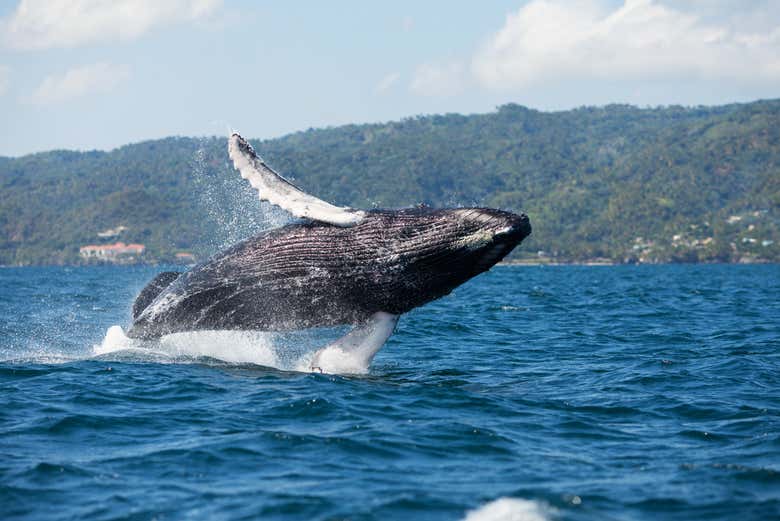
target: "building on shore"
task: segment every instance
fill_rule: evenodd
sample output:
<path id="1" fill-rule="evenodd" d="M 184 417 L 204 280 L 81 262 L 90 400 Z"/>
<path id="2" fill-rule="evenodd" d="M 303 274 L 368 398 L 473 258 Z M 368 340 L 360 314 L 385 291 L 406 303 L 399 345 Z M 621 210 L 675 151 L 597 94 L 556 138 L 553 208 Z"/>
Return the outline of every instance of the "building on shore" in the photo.
<path id="1" fill-rule="evenodd" d="M 128 227 L 123 225 L 116 226 L 118 227 L 108 229 L 104 231 L 97 233 L 97 236 L 103 239 L 108 239 L 117 237 L 121 234 L 129 229 Z"/>
<path id="2" fill-rule="evenodd" d="M 145 251 L 145 246 L 142 244 L 126 244 L 122 242 L 117 242 L 113 244 L 97 245 L 90 245 L 82 246 L 79 251 L 80 256 L 86 260 L 93 260 L 116 263 L 128 263 L 137 262 L 139 258 Z"/>
<path id="3" fill-rule="evenodd" d="M 193 264 L 197 261 L 195 255 L 189 252 L 180 252 L 175 254 L 175 258 L 177 262 L 183 264 Z"/>

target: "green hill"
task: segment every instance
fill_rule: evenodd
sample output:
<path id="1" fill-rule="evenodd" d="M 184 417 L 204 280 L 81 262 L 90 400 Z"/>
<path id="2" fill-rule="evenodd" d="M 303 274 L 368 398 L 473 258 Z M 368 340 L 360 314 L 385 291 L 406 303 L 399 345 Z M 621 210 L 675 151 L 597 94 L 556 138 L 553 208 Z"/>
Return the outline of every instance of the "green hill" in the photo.
<path id="1" fill-rule="evenodd" d="M 482 205 L 529 213 L 535 232 L 515 253 L 515 258 L 545 258 L 564 262 L 604 258 L 619 262 L 780 260 L 780 99 L 716 107 L 642 109 L 621 105 L 544 113 L 509 104 L 492 113 L 466 116 L 454 114 L 418 117 L 382 124 L 354 125 L 301 132 L 278 139 L 253 143 L 269 163 L 306 190 L 332 202 L 359 207 L 403 207 L 425 202 L 433 206 Z M 260 205 L 251 190 L 228 165 L 225 138 L 170 138 L 125 146 L 109 152 L 52 151 L 15 158 L 0 158 L 0 264 L 79 263 L 78 246 L 117 239 L 97 237 L 98 232 L 124 225 L 119 240 L 146 244 L 145 261 L 171 261 L 177 251 L 194 251 L 200 258 L 281 218 L 280 212 Z"/>

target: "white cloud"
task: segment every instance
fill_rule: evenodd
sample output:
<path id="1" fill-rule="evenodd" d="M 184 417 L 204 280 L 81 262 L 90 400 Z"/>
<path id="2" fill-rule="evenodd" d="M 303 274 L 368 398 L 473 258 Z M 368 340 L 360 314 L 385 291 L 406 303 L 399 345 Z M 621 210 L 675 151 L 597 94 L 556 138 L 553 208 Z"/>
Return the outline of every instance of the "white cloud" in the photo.
<path id="1" fill-rule="evenodd" d="M 504 25 L 472 59 L 472 73 L 483 86 L 500 89 L 532 86 L 565 80 L 614 80 L 723 79 L 750 82 L 780 81 L 780 21 L 775 8 L 765 7 L 763 12 L 775 17 L 774 22 L 761 28 L 755 23 L 762 8 L 759 3 L 751 17 L 732 7 L 729 12 L 710 10 L 705 17 L 701 16 L 694 1 L 684 2 L 684 9 L 676 9 L 652 0 L 627 0 L 616 9 L 607 9 L 603 0 L 566 1 L 560 0 L 533 0 L 507 18 Z"/>
<path id="2" fill-rule="evenodd" d="M 27 50 L 78 46 L 96 42 L 133 40 L 156 26 L 197 20 L 211 13 L 222 4 L 222 0 L 21 0 L 14 13 L 0 24 L 0 32 L 4 44 L 11 48 Z"/>
<path id="3" fill-rule="evenodd" d="M 422 64 L 417 67 L 413 78 L 409 88 L 413 93 L 425 96 L 450 96 L 458 94 L 463 90 L 465 80 L 464 67 L 459 62 L 451 62 L 444 64 L 438 64 L 430 63 Z"/>
<path id="4" fill-rule="evenodd" d="M 53 104 L 92 94 L 104 93 L 110 91 L 130 76 L 130 68 L 126 65 L 116 65 L 108 63 L 97 63 L 89 65 L 73 68 L 60 75 L 49 75 L 42 82 L 25 101 L 35 104 L 42 105 Z"/>
<path id="5" fill-rule="evenodd" d="M 397 72 L 392 72 L 381 79 L 377 84 L 375 88 L 375 93 L 382 93 L 388 90 L 397 83 L 400 78 L 400 74 Z"/>
<path id="6" fill-rule="evenodd" d="M 0 96 L 4 95 L 7 91 L 10 83 L 9 79 L 10 73 L 10 69 L 8 66 L 0 65 Z"/>

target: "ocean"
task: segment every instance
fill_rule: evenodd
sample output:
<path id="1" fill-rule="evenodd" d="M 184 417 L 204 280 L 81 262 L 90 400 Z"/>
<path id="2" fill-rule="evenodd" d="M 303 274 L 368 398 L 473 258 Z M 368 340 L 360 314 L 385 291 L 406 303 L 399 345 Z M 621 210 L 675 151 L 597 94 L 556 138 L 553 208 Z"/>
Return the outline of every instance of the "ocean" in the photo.
<path id="1" fill-rule="evenodd" d="M 458 288 L 453 294 L 403 316 L 395 333 L 364 375 L 325 375 L 294 371 L 298 359 L 333 332 L 309 332 L 287 337 L 256 334 L 194 334 L 146 348 L 108 348 L 103 340 L 109 326 L 128 325 L 132 298 L 158 269 L 148 267 L 0 268 L 0 518 L 4 520 L 223 519 L 318 520 L 420 519 L 445 520 L 780 520 L 780 265 L 668 265 L 664 266 L 534 267 L 499 266 Z"/>

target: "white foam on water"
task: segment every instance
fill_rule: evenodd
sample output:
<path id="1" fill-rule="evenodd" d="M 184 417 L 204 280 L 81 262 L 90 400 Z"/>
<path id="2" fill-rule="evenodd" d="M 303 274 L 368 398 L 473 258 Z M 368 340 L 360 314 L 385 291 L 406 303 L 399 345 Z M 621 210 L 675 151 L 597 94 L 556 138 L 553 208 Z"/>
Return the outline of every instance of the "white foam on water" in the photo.
<path id="1" fill-rule="evenodd" d="M 78 360 L 79 358 L 65 353 L 57 352 L 47 348 L 31 347 L 21 353 L 16 350 L 12 353 L 6 352 L 0 352 L 0 362 L 11 363 L 28 363 L 52 365 L 57 364 L 62 364 Z"/>
<path id="2" fill-rule="evenodd" d="M 190 356 L 215 358 L 229 363 L 248 363 L 282 368 L 274 349 L 273 338 L 259 333 L 231 331 L 205 331 L 196 333 L 179 333 L 162 337 L 159 342 L 165 351 L 176 356 Z"/>
<path id="3" fill-rule="evenodd" d="M 110 327 L 101 343 L 93 346 L 93 355 L 104 358 L 113 354 L 123 359 L 134 358 L 146 361 L 151 360 L 162 362 L 181 363 L 206 358 L 216 359 L 227 363 L 260 365 L 290 371 L 311 372 L 311 362 L 315 352 L 329 342 L 322 332 L 317 332 L 288 336 L 283 334 L 255 331 L 201 331 L 170 334 L 154 340 L 144 340 L 128 338 L 120 326 L 116 325 Z M 364 372 L 368 370 L 366 366 L 363 371 L 354 371 L 355 364 L 346 364 L 346 371 L 326 371 L 334 374 Z"/>
<path id="4" fill-rule="evenodd" d="M 486 504 L 477 509 L 468 512 L 463 521 L 550 521 L 553 517 L 555 513 L 554 509 L 545 503 L 537 501 L 518 498 L 502 497 Z"/>
<path id="5" fill-rule="evenodd" d="M 117 351 L 134 348 L 133 340 L 126 336 L 121 326 L 116 325 L 109 327 L 101 344 L 93 346 L 93 351 L 95 355 L 101 355 Z"/>
<path id="6" fill-rule="evenodd" d="M 98 356 L 104 356 L 113 353 L 136 353 L 140 355 L 146 354 L 158 359 L 168 359 L 173 362 L 179 362 L 189 359 L 206 357 L 237 364 L 255 364 L 284 369 L 288 369 L 286 361 L 277 356 L 273 334 L 248 331 L 203 331 L 171 334 L 152 341 L 128 338 L 120 326 L 116 325 L 109 328 L 101 344 L 93 346 L 93 353 Z"/>

